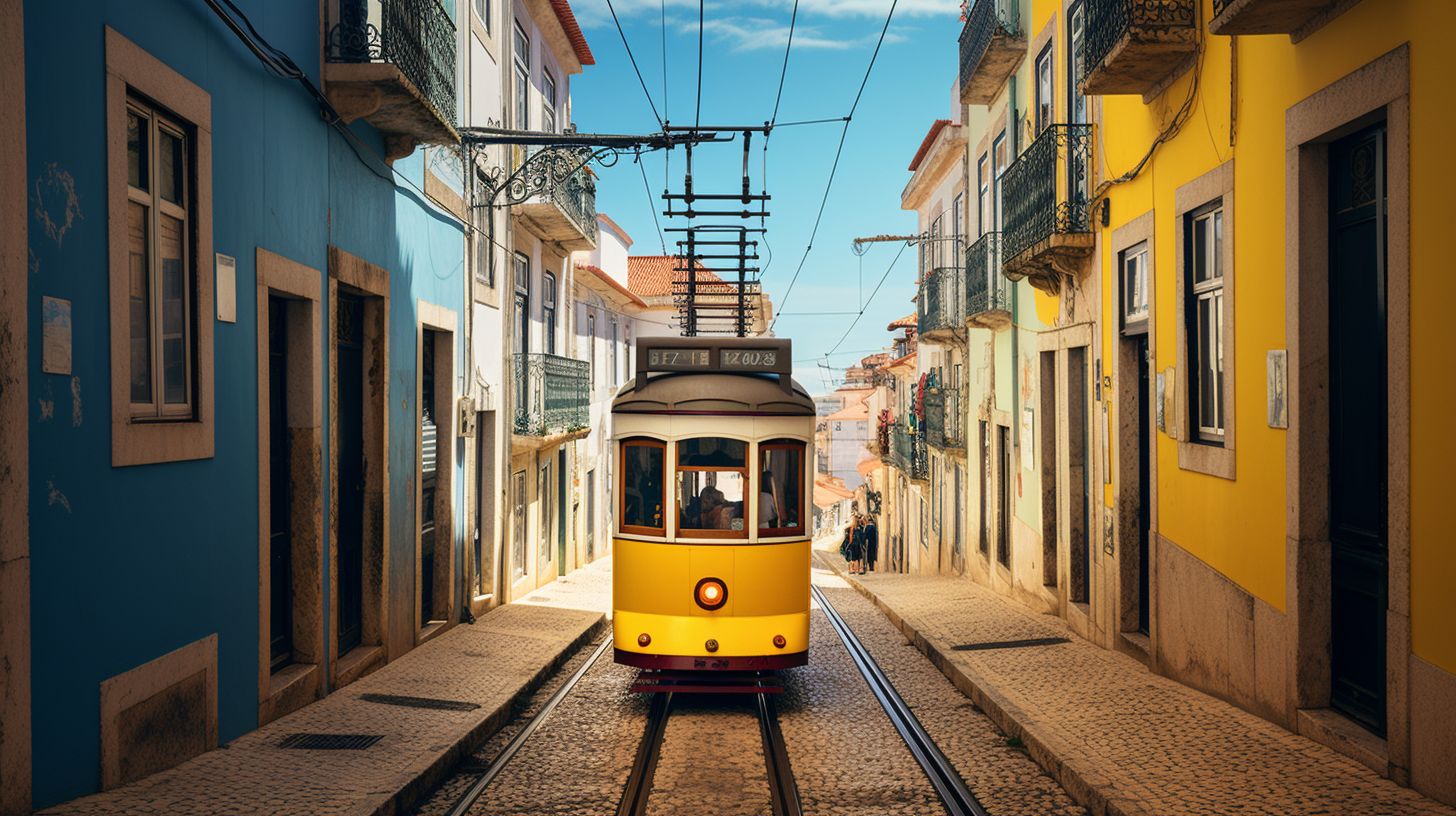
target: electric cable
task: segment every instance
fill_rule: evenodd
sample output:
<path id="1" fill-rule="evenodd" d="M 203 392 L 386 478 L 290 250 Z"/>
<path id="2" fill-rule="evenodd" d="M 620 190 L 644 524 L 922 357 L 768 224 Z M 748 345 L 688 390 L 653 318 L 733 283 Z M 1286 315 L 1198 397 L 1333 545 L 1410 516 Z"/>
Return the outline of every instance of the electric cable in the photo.
<path id="1" fill-rule="evenodd" d="M 700 0 L 698 52 L 697 96 L 695 118 L 695 128 L 700 127 L 701 119 L 702 86 L 703 68 L 703 59 L 705 0 Z"/>
<path id="2" fill-rule="evenodd" d="M 786 78 L 787 69 L 796 25 L 797 11 L 799 0 L 795 0 L 791 15 L 791 21 L 788 34 L 781 74 L 772 115 L 769 123 L 770 129 L 776 122 Z"/>
<path id="3" fill-rule="evenodd" d="M 850 335 L 889 275 L 896 265 L 910 243 L 906 242 L 901 244 L 900 248 L 866 301 L 839 341 L 826 353 L 825 358 L 835 352 Z"/>
<path id="4" fill-rule="evenodd" d="M 649 210 L 652 214 L 653 219 L 659 238 L 663 255 L 667 254 L 665 239 L 658 217 L 657 210 L 652 198 L 650 187 L 648 183 L 645 171 L 645 167 L 641 160 L 640 150 L 636 155 L 635 162 L 639 167 L 644 187 L 644 192 L 647 198 Z"/>
<path id="5" fill-rule="evenodd" d="M 664 126 L 663 117 L 659 114 L 655 104 L 648 90 L 629 43 L 611 0 L 606 1 L 632 66 L 651 108 L 660 128 Z"/>

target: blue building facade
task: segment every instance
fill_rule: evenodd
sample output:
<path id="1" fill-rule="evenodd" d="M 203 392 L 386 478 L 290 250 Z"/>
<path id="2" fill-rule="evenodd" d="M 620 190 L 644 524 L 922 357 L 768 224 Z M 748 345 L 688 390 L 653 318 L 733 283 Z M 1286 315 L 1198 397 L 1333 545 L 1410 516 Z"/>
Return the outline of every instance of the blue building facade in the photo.
<path id="1" fill-rule="evenodd" d="M 26 0 L 23 5 L 27 264 L 30 700 L 32 805 L 39 808 L 142 776 L 247 732 L 397 657 L 459 618 L 464 449 L 453 420 L 462 383 L 466 301 L 463 224 L 426 194 L 425 143 L 451 143 L 456 89 L 455 48 L 428 43 L 429 76 L 408 73 L 386 19 L 370 19 L 366 4 L 298 2 L 294 0 L 150 0 L 134 2 Z M 454 7 L 431 0 L 433 37 L 455 37 Z M 381 55 L 351 36 L 371 29 L 391 44 Z M 282 54 L 301 69 L 302 79 L 278 74 Z"/>

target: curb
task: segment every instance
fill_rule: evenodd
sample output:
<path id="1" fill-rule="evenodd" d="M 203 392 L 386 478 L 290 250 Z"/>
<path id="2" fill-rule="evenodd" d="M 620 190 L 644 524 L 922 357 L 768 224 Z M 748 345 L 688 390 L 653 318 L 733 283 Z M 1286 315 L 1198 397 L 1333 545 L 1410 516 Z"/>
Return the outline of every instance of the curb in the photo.
<path id="1" fill-rule="evenodd" d="M 1029 754 L 1041 768 L 1056 780 L 1072 798 L 1095 816 L 1157 816 L 1145 804 L 1120 792 L 1115 783 L 1094 769 L 1085 768 L 1071 759 L 1075 754 L 1072 748 L 1054 735 L 1042 733 L 1036 717 L 1007 698 L 979 676 L 954 663 L 944 651 L 878 597 L 870 588 L 844 571 L 840 564 L 816 551 L 813 557 L 867 599 L 920 651 L 1006 735 L 1020 739 Z"/>
<path id="2" fill-rule="evenodd" d="M 583 647 L 592 643 L 611 629 L 606 615 L 600 615 L 596 621 L 568 644 L 530 678 L 509 698 L 498 706 L 468 731 L 453 741 L 424 768 L 402 787 L 372 809 L 365 811 L 373 816 L 395 816 L 419 805 L 427 794 L 448 776 L 457 764 L 476 750 L 508 723 L 545 681 Z"/>

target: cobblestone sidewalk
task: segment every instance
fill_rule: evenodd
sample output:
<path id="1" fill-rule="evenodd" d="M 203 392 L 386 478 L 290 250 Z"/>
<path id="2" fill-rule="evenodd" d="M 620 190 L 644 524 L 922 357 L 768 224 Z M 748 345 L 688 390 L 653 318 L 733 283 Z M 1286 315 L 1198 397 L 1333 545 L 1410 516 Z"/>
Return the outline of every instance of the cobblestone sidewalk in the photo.
<path id="1" fill-rule="evenodd" d="M 301 814 L 391 814 L 400 811 L 441 779 L 451 766 L 509 719 L 513 704 L 542 682 L 576 647 L 604 634 L 610 600 L 611 560 L 603 559 L 531 594 L 521 602 L 494 609 L 470 625 L 460 625 L 329 696 L 183 764 L 131 784 L 54 807 L 45 814 Z M 382 738 L 366 750 L 302 750 L 278 748 L 281 738 L 292 733 L 380 734 Z M 406 707 L 361 700 L 364 693 L 425 697 L 476 704 L 476 709 L 457 711 Z"/>
<path id="2" fill-rule="evenodd" d="M 1375 816 L 1456 815 L 1454 810 L 1380 777 L 1362 765 L 1229 704 L 1151 672 L 1131 658 L 1084 642 L 1058 619 L 1032 613 L 966 579 L 874 573 L 866 576 L 848 576 L 835 539 L 816 541 L 817 558 L 877 604 L 887 617 L 1005 732 L 1020 738 L 1036 761 L 1094 814 L 1167 816 L 1225 814 Z M 958 650 L 957 645 L 1066 637 L 1071 642 L 1021 648 Z"/>

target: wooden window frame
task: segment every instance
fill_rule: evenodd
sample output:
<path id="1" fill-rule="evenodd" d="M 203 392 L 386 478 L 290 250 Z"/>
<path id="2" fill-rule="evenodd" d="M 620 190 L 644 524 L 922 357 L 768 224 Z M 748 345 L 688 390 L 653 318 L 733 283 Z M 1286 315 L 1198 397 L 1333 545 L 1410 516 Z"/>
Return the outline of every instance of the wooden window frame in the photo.
<path id="1" fill-rule="evenodd" d="M 529 130 L 529 94 L 531 74 L 531 66 L 530 55 L 531 39 L 525 28 L 517 19 L 514 24 L 512 52 L 514 94 L 512 113 L 517 120 L 513 123 L 518 130 Z"/>
<path id="2" fill-rule="evenodd" d="M 543 69 L 542 108 L 542 130 L 553 133 L 558 132 L 557 89 L 557 81 L 549 69 Z"/>
<path id="3" fill-rule="evenodd" d="M 617 485 L 617 501 L 620 514 L 618 528 L 620 533 L 666 539 L 667 535 L 667 523 L 672 503 L 668 500 L 670 495 L 666 484 L 668 443 L 661 439 L 637 436 L 624 439 L 618 446 L 619 467 L 616 478 L 621 480 Z M 663 488 L 663 526 L 657 528 L 638 525 L 630 525 L 626 523 L 625 501 L 626 497 L 625 481 L 628 470 L 626 459 L 627 448 L 634 446 L 657 448 L 661 453 L 660 482 Z"/>
<path id="4" fill-rule="evenodd" d="M 558 293 L 557 278 L 553 272 L 545 272 L 543 276 L 542 308 L 543 352 L 555 355 L 557 348 L 556 342 L 558 323 Z"/>
<path id="5" fill-rule="evenodd" d="M 750 443 L 746 440 L 717 436 L 695 436 L 673 441 L 674 464 L 673 468 L 674 480 L 673 506 L 674 530 L 677 537 L 700 539 L 720 539 L 743 540 L 749 539 L 748 508 L 745 507 L 743 530 L 725 530 L 690 528 L 680 526 L 677 502 L 679 496 L 680 474 L 687 472 L 738 472 L 744 481 L 744 505 L 748 504 L 750 497 L 754 497 L 754 480 L 750 478 L 749 469 L 747 463 L 750 459 Z M 745 466 L 740 468 L 724 466 L 685 466 L 680 464 L 680 446 L 689 442 L 704 439 L 726 439 L 742 443 L 745 447 Z"/>
<path id="6" fill-rule="evenodd" d="M 1204 444 L 1223 445 L 1226 409 L 1223 389 L 1224 360 L 1222 351 L 1225 329 L 1221 320 L 1225 304 L 1224 279 L 1221 252 L 1226 221 L 1221 199 L 1216 199 L 1183 216 L 1185 249 L 1186 301 L 1188 375 L 1186 381 L 1190 438 Z M 1201 404 L 1203 397 L 1203 375 L 1210 372 L 1215 391 L 1214 424 L 1206 424 Z M 1210 302 L 1209 342 L 1218 350 L 1203 347 L 1203 321 L 1200 312 L 1205 300 Z M 1203 253 L 1195 253 L 1196 237 L 1206 228 L 1207 238 Z M 1207 273 L 1206 279 L 1199 281 L 1196 275 L 1201 269 Z"/>
<path id="7" fill-rule="evenodd" d="M 784 439 L 775 439 L 758 443 L 758 453 L 759 473 L 763 472 L 767 466 L 766 459 L 767 454 L 775 450 L 793 450 L 799 453 L 797 480 L 800 486 L 800 499 L 798 511 L 799 525 L 792 527 L 756 528 L 757 537 L 762 538 L 801 536 L 805 534 L 804 522 L 807 497 L 804 492 L 804 480 L 807 452 L 807 445 L 804 441 Z M 755 514 L 757 511 L 757 503 L 755 498 Z"/>
<path id="8" fill-rule="evenodd" d="M 1151 312 L 1150 285 L 1152 273 L 1151 265 L 1152 261 L 1151 244 L 1145 239 L 1116 252 L 1118 273 L 1119 277 L 1119 297 L 1118 304 L 1122 333 L 1127 336 L 1147 333 Z M 1127 264 L 1129 260 L 1142 257 L 1141 267 L 1143 303 L 1141 312 L 1137 313 L 1130 312 L 1128 300 L 1133 291 L 1129 284 Z"/>
<path id="9" fill-rule="evenodd" d="M 117 467 L 211 458 L 214 454 L 214 329 L 215 317 L 212 228 L 212 198 L 211 95 L 109 27 L 105 31 L 105 61 L 108 271 L 110 317 L 112 466 Z M 134 416 L 130 395 L 130 291 L 127 222 L 130 193 L 127 145 L 127 115 L 137 100 L 174 122 L 190 139 L 187 222 L 188 279 L 192 288 L 189 305 L 191 380 L 189 384 L 190 410 L 175 416 Z M 161 360 L 156 359 L 153 368 L 159 372 Z"/>
<path id="10" fill-rule="evenodd" d="M 1055 96 L 1056 84 L 1055 56 L 1052 43 L 1048 42 L 1038 53 L 1035 59 L 1033 68 L 1034 138 L 1054 123 L 1056 116 Z M 1046 87 L 1043 89 L 1043 65 L 1046 71 Z"/>

